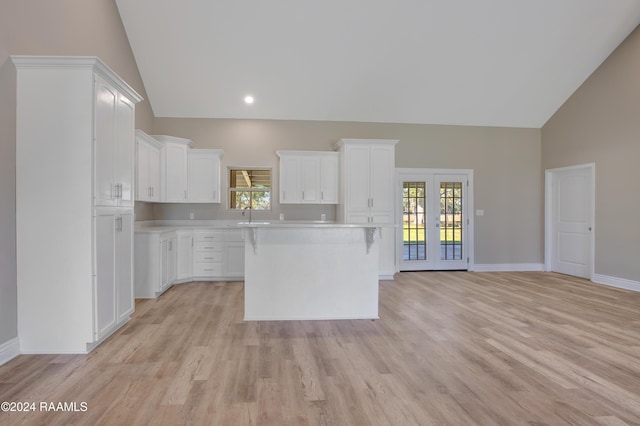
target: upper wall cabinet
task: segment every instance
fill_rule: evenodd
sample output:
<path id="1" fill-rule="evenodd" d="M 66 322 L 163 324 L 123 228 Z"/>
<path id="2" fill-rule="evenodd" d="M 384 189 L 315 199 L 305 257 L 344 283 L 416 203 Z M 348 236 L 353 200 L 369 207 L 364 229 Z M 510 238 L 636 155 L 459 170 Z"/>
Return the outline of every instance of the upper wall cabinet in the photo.
<path id="1" fill-rule="evenodd" d="M 160 201 L 160 161 L 162 144 L 147 134 L 140 130 L 136 130 L 136 172 L 136 180 L 135 197 L 136 201 L 156 202 Z"/>
<path id="2" fill-rule="evenodd" d="M 163 147 L 161 151 L 161 201 L 168 202 L 188 202 L 188 160 L 187 151 L 193 147 L 193 142 L 187 139 L 162 135 L 154 135 L 153 137 L 162 143 Z"/>
<path id="3" fill-rule="evenodd" d="M 188 162 L 188 201 L 192 203 L 220 203 L 220 162 L 223 151 L 219 149 L 194 149 L 187 152 Z"/>
<path id="4" fill-rule="evenodd" d="M 394 218 L 395 147 L 397 140 L 389 140 L 341 139 L 336 146 L 341 154 L 341 172 L 343 176 L 341 187 L 342 200 L 338 213 L 340 220 L 346 223 L 363 223 L 394 224 Z"/>
<path id="5" fill-rule="evenodd" d="M 220 181 L 220 165 L 223 149 L 192 149 L 194 144 L 191 140 L 177 137 L 162 135 L 155 135 L 151 136 L 137 129 L 136 134 L 137 139 L 136 200 L 151 202 L 184 203 L 219 203 L 221 198 Z"/>
<path id="6" fill-rule="evenodd" d="M 115 86 L 100 75 L 95 75 L 96 100 L 95 147 L 95 204 L 99 206 L 133 206 L 134 144 L 134 105 L 127 96 L 119 91 Z"/>
<path id="7" fill-rule="evenodd" d="M 338 204 L 339 164 L 339 154 L 335 152 L 311 151 L 276 151 L 280 159 L 280 204 Z"/>

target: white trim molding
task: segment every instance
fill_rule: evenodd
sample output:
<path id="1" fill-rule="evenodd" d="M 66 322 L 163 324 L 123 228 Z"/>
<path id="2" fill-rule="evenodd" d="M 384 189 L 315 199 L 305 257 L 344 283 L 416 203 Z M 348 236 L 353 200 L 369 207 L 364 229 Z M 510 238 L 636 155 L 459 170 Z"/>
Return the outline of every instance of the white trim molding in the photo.
<path id="1" fill-rule="evenodd" d="M 4 364 L 17 356 L 21 354 L 20 349 L 18 336 L 12 339 L 0 345 L 0 366 Z"/>
<path id="2" fill-rule="evenodd" d="M 640 292 L 640 282 L 627 279 L 610 276 L 599 274 L 594 274 L 592 282 L 596 283 L 618 288 L 630 290 Z"/>
<path id="3" fill-rule="evenodd" d="M 517 264 L 477 264 L 470 266 L 470 271 L 477 272 L 531 272 L 536 271 L 536 272 L 544 270 L 544 264 L 540 263 L 519 263 Z"/>

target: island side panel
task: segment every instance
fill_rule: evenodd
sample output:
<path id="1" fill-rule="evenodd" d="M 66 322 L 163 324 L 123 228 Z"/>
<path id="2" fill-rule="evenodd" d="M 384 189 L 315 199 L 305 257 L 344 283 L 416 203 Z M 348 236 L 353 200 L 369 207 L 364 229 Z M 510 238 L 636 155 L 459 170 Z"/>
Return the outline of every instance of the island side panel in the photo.
<path id="1" fill-rule="evenodd" d="M 245 320 L 292 320 L 369 319 L 378 318 L 378 242 L 367 248 L 365 228 L 276 228 L 262 227 L 254 229 L 246 228 L 245 261 Z M 255 245 L 250 241 L 252 236 L 256 237 Z"/>

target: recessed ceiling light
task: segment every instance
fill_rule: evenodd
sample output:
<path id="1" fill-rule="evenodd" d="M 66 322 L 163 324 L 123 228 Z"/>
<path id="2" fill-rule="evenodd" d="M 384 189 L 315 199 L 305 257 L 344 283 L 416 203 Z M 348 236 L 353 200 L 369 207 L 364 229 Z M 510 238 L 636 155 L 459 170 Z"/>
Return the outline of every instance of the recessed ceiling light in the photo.
<path id="1" fill-rule="evenodd" d="M 244 99 L 245 103 L 250 104 L 251 104 L 255 101 L 254 100 L 253 96 L 249 95 L 247 95 Z"/>

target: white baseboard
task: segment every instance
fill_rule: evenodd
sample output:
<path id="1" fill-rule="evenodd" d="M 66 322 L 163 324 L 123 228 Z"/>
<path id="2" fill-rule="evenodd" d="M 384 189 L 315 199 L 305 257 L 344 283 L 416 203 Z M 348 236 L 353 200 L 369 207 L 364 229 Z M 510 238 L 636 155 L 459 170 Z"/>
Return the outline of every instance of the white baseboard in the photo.
<path id="1" fill-rule="evenodd" d="M 475 264 L 468 270 L 476 272 L 514 272 L 537 271 L 544 271 L 544 264 L 540 263 L 520 263 L 518 264 Z"/>
<path id="2" fill-rule="evenodd" d="M 18 336 L 0 345 L 0 365 L 2 365 L 19 355 L 20 355 L 20 349 Z"/>
<path id="3" fill-rule="evenodd" d="M 626 279 L 620 278 L 599 274 L 594 274 L 592 280 L 592 281 L 596 283 L 619 288 L 640 292 L 640 282 Z"/>

